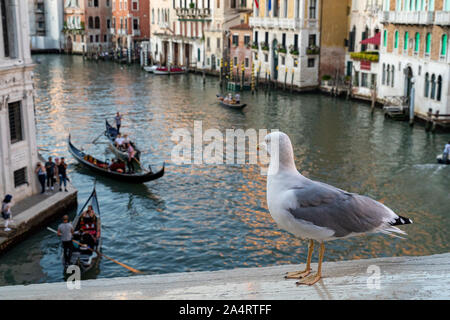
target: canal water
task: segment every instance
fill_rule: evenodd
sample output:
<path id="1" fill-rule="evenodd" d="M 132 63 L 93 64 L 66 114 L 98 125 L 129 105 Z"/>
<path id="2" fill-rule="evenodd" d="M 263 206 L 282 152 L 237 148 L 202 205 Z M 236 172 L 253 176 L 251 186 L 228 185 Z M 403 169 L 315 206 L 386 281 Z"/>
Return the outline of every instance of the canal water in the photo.
<path id="1" fill-rule="evenodd" d="M 390 256 L 437 254 L 449 251 L 450 203 L 450 166 L 438 165 L 434 159 L 450 138 L 450 134 L 429 134 L 419 124 L 410 129 L 407 123 L 385 120 L 380 109 L 371 115 L 369 106 L 364 103 L 333 98 L 318 94 L 291 94 L 278 91 L 266 96 L 262 91 L 253 96 L 247 91 L 241 97 L 248 105 L 243 111 L 225 109 L 217 104 L 218 78 L 207 77 L 204 85 L 201 76 L 192 74 L 167 77 L 147 74 L 137 66 L 128 67 L 108 62 L 83 61 L 80 56 L 36 55 L 34 79 L 36 91 L 35 108 L 37 123 L 37 141 L 43 156 L 64 156 L 68 158 L 70 180 L 79 191 L 78 200 L 80 207 L 90 194 L 95 176 L 77 164 L 67 150 L 67 138 L 70 132 L 74 144 L 102 159 L 112 158 L 102 136 L 94 146 L 91 142 L 103 132 L 105 118 L 112 120 L 117 110 L 124 114 L 122 131 L 130 134 L 143 151 L 141 162 L 158 166 L 166 160 L 166 172 L 163 178 L 140 185 L 123 184 L 104 178 L 97 178 L 97 189 L 101 210 L 103 229 L 103 253 L 148 274 L 197 271 L 304 263 L 308 244 L 277 228 L 268 211 L 265 197 L 266 179 L 257 165 L 209 165 L 205 164 L 177 165 L 170 161 L 174 143 L 170 138 L 176 128 L 193 129 L 194 120 L 202 120 L 203 129 L 216 128 L 224 133 L 226 129 L 278 129 L 287 133 L 292 140 L 298 169 L 307 177 L 325 182 L 346 190 L 367 195 L 383 202 L 399 214 L 412 218 L 416 224 L 401 227 L 409 233 L 405 240 L 382 235 L 372 235 L 328 242 L 324 261 L 333 261 Z M 0 285 L 63 281 L 60 244 L 56 236 L 43 229 L 0 257 Z M 105 278 L 131 275 L 129 271 L 103 258 L 98 269 L 86 278 Z"/>

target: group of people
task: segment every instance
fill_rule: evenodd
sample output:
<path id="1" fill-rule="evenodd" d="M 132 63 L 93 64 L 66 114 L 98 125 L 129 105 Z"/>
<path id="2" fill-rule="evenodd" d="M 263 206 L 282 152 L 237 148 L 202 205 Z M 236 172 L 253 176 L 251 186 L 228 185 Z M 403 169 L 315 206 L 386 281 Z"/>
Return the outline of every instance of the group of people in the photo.
<path id="1" fill-rule="evenodd" d="M 39 181 L 41 186 L 41 193 L 44 193 L 46 190 L 46 186 L 48 191 L 53 191 L 55 183 L 58 182 L 59 187 L 59 191 L 62 191 L 62 187 L 64 184 L 64 189 L 67 193 L 67 179 L 68 181 L 67 172 L 67 164 L 64 157 L 59 158 L 55 158 L 54 163 L 52 157 L 49 157 L 47 163 L 46 161 L 44 165 L 40 162 L 37 163 L 37 166 L 35 171 L 38 176 Z"/>
<path id="2" fill-rule="evenodd" d="M 235 94 L 234 99 L 231 93 L 227 93 L 229 94 L 223 98 L 223 102 L 225 103 L 232 104 L 240 104 L 240 94 L 238 93 Z"/>
<path id="3" fill-rule="evenodd" d="M 81 214 L 79 222 L 79 229 L 75 232 L 73 226 L 69 221 L 69 218 L 66 214 L 63 218 L 63 222 L 58 227 L 57 234 L 61 239 L 64 255 L 64 261 L 66 267 L 71 264 L 71 259 L 74 246 L 73 245 L 73 235 L 76 234 L 80 236 L 80 243 L 84 245 L 93 250 L 98 243 L 101 234 L 99 226 L 97 222 L 97 217 L 92 205 L 89 205 L 86 211 Z"/>
<path id="4" fill-rule="evenodd" d="M 123 116 L 118 112 L 117 112 L 115 117 L 115 121 L 117 130 L 117 135 L 114 141 L 114 144 L 117 149 L 127 153 L 128 157 L 127 162 L 128 173 L 134 173 L 133 159 L 137 159 L 136 157 L 137 153 L 131 140 L 129 139 L 127 134 L 121 135 L 120 130 Z M 125 167 L 124 163 L 119 160 L 114 160 L 109 166 L 110 171 L 125 172 Z"/>

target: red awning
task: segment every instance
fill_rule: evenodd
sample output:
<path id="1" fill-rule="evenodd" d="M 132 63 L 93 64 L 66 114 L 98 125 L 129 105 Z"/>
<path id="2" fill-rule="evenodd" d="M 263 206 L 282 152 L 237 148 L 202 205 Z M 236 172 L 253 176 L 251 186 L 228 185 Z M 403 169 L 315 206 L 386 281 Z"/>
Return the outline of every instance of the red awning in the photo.
<path id="1" fill-rule="evenodd" d="M 376 33 L 374 37 L 363 40 L 359 43 L 364 44 L 369 44 L 380 45 L 381 41 L 381 33 L 379 32 L 380 33 Z"/>

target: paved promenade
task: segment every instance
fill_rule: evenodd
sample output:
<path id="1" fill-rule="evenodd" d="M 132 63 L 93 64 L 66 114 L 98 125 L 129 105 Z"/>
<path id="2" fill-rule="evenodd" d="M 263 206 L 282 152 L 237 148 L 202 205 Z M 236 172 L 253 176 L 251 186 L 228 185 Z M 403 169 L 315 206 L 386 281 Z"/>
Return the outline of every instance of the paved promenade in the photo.
<path id="1" fill-rule="evenodd" d="M 208 272 L 177 273 L 157 275 L 135 276 L 120 278 L 102 279 L 82 281 L 80 289 L 69 290 L 66 283 L 38 284 L 33 285 L 0 287 L 0 300 L 9 299 L 172 299 L 297 299 L 301 300 L 308 299 L 450 299 L 450 253 L 430 256 L 382 258 L 325 263 L 323 267 L 324 278 L 313 286 L 296 286 L 295 280 L 284 280 L 285 272 L 303 269 L 305 265 L 288 265 L 259 268 L 246 268 Z M 313 269 L 316 271 L 317 265 L 313 263 Z M 380 271 L 378 279 L 376 270 Z"/>

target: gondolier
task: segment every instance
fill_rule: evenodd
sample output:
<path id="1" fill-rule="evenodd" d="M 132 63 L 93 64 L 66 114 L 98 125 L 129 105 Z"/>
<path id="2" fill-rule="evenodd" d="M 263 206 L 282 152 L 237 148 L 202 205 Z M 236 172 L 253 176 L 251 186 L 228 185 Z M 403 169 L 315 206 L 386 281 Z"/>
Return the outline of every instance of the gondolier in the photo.
<path id="1" fill-rule="evenodd" d="M 57 235 L 62 238 L 61 239 L 63 250 L 64 263 L 66 267 L 69 265 L 71 260 L 73 247 L 72 240 L 73 232 L 74 232 L 72 224 L 69 223 L 69 220 L 68 215 L 64 215 L 63 218 L 63 223 L 62 223 L 58 226 L 58 230 Z"/>
<path id="2" fill-rule="evenodd" d="M 118 111 L 115 117 L 115 119 L 117 130 L 117 134 L 118 132 L 119 134 L 121 125 L 122 117 Z"/>

